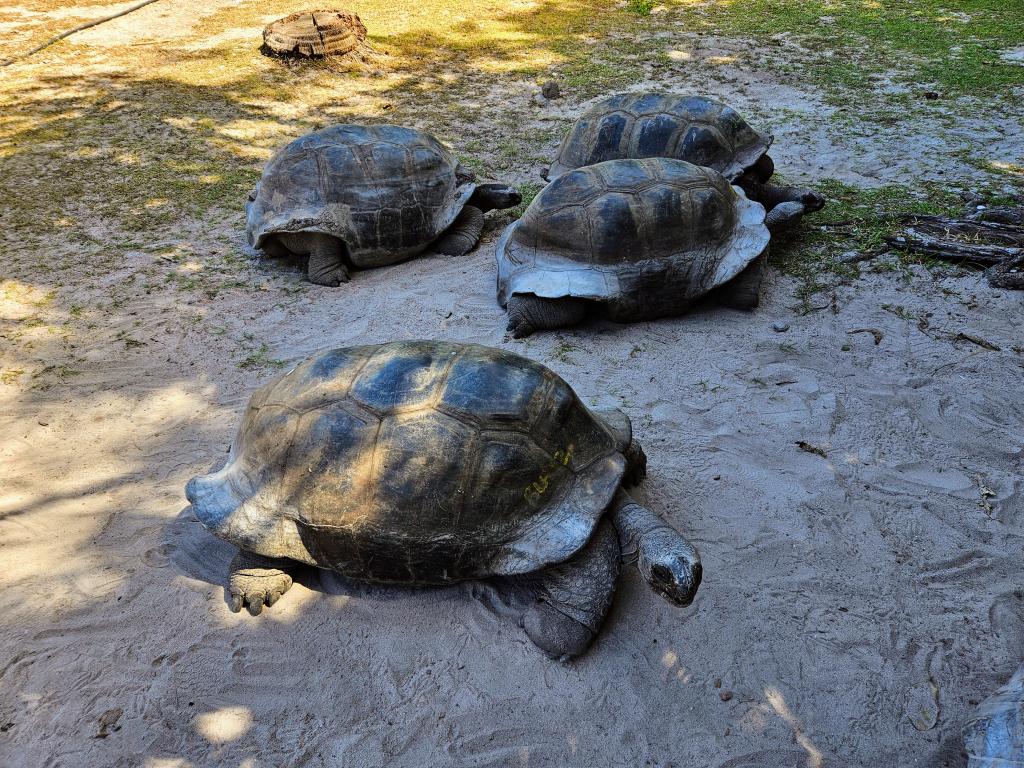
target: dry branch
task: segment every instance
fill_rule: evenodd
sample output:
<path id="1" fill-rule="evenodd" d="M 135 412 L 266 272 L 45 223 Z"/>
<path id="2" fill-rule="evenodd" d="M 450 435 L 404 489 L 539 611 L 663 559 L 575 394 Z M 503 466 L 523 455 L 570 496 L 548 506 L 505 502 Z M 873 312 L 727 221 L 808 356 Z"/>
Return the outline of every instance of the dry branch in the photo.
<path id="1" fill-rule="evenodd" d="M 24 59 L 68 37 L 73 34 L 123 16 L 157 1 L 158 0 L 142 0 L 142 1 L 122 11 L 105 17 L 81 24 L 49 39 L 43 43 L 28 51 L 5 60 L 0 61 L 0 67 L 5 67 Z"/>

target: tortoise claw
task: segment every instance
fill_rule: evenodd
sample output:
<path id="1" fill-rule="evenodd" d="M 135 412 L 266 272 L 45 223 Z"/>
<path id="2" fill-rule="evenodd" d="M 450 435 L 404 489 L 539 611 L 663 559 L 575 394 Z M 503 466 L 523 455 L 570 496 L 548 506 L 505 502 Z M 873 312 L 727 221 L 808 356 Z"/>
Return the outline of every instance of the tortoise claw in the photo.
<path id="1" fill-rule="evenodd" d="M 268 566 L 273 561 L 267 561 L 249 553 L 241 553 L 232 563 L 228 589 L 228 601 L 230 609 L 234 612 L 239 612 L 243 606 L 247 607 L 251 615 L 255 616 L 260 614 L 265 606 L 270 608 L 292 585 L 292 577 L 278 567 L 254 567 L 259 563 L 266 562 Z"/>

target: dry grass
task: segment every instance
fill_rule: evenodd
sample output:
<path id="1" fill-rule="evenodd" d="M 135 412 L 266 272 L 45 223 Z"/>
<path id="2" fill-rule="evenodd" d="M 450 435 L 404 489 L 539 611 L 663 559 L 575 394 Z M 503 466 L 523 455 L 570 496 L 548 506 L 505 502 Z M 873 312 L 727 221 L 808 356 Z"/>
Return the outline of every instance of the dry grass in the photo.
<path id="1" fill-rule="evenodd" d="M 44 291 L 74 285 L 73 303 L 86 309 L 75 318 L 53 318 L 40 308 L 45 324 L 68 325 L 84 333 L 88 313 L 127 307 L 142 297 L 172 290 L 202 303 L 229 291 L 274 290 L 288 296 L 293 279 L 256 271 L 241 247 L 242 205 L 270 151 L 293 137 L 327 124 L 344 121 L 407 123 L 435 133 L 481 174 L 520 183 L 528 195 L 537 191 L 537 174 L 569 120 L 567 115 L 540 116 L 530 99 L 536 84 L 553 76 L 576 102 L 639 82 L 666 78 L 675 41 L 699 31 L 752 38 L 765 45 L 764 59 L 738 58 L 740 65 L 804 87 L 808 76 L 826 93 L 877 105 L 874 109 L 846 111 L 844 130 L 869 132 L 873 120 L 900 110 L 904 117 L 917 109 L 898 88 L 888 95 L 848 75 L 842 54 L 857 45 L 865 76 L 899 59 L 903 78 L 932 73 L 934 80 L 950 84 L 951 73 L 934 72 L 943 41 L 955 32 L 971 59 L 949 62 L 974 89 L 986 86 L 976 73 L 988 70 L 1007 98 L 1006 84 L 1021 83 L 1024 69 L 989 66 L 1004 38 L 1020 30 L 1008 19 L 1001 27 L 983 14 L 1007 15 L 983 0 L 972 1 L 963 21 L 951 21 L 932 5 L 811 4 L 777 0 L 749 3 L 682 1 L 653 6 L 641 15 L 632 5 L 595 0 L 456 3 L 440 0 L 367 0 L 350 5 L 368 26 L 373 52 L 359 60 L 290 64 L 258 55 L 259 31 L 267 21 L 306 6 L 300 2 L 213 2 L 204 5 L 163 0 L 129 16 L 77 35 L 3 71 L 0 88 L 0 220 L 8 277 Z M 34 0 L 0 10 L 9 51 L 21 50 L 58 31 L 123 7 L 88 1 L 71 6 L 50 0 Z M 844 23 L 829 26 L 842 32 L 823 37 L 818 19 L 827 11 Z M 771 43 L 781 35 L 804 43 L 780 56 Z M 720 64 L 711 58 L 702 64 L 713 79 Z M 810 239 L 803 255 L 817 254 Z M 992 167 L 993 176 L 1014 176 Z"/>

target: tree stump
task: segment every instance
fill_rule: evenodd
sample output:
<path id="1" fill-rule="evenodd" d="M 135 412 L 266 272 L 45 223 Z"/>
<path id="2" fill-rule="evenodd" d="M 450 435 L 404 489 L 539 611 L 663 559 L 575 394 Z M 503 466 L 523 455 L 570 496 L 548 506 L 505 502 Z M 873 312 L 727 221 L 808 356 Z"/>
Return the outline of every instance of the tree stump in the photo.
<path id="1" fill-rule="evenodd" d="M 348 11 L 328 10 L 315 10 L 295 13 L 273 22 L 264 29 L 262 52 L 267 55 L 283 57 L 314 58 L 345 54 L 360 46 L 365 40 L 367 31 L 357 14 Z"/>

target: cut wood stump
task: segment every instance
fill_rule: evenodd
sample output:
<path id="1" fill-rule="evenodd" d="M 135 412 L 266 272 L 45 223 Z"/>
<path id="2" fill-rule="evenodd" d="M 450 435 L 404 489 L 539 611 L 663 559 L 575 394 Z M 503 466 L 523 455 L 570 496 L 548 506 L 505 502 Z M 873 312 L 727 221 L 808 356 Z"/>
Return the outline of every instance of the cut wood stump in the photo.
<path id="1" fill-rule="evenodd" d="M 267 55 L 282 57 L 309 58 L 320 58 L 346 54 L 361 46 L 365 40 L 367 31 L 356 13 L 336 10 L 314 10 L 295 13 L 273 22 L 264 29 L 262 52 Z"/>

